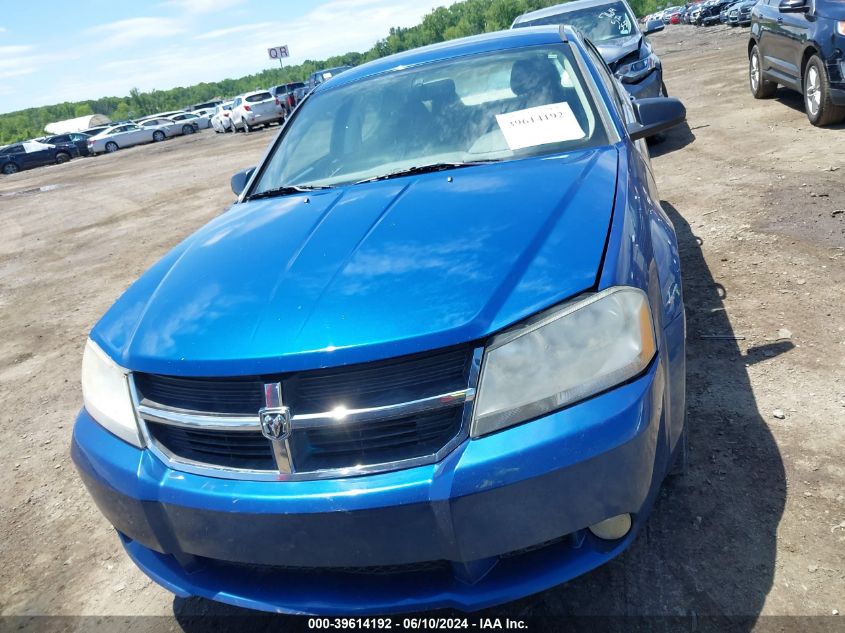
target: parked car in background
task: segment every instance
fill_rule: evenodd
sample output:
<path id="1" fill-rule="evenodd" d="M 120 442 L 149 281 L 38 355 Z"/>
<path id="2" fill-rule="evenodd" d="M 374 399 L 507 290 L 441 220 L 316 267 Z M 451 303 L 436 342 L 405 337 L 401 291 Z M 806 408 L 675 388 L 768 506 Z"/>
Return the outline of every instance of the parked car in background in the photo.
<path id="1" fill-rule="evenodd" d="M 228 101 L 216 106 L 215 111 L 211 118 L 212 127 L 216 133 L 232 132 L 232 128 L 230 114 L 231 116 L 232 101 Z"/>
<path id="2" fill-rule="evenodd" d="M 115 125 L 115 123 L 110 123 L 106 125 L 101 125 L 92 127 L 81 131 L 81 133 L 85 134 L 90 137 L 90 136 L 94 136 L 107 129 Z"/>
<path id="3" fill-rule="evenodd" d="M 0 150 L 0 172 L 9 175 L 30 168 L 47 165 L 64 163 L 79 155 L 78 151 L 72 143 L 57 146 L 36 141 L 26 141 L 6 146 Z"/>
<path id="4" fill-rule="evenodd" d="M 324 82 L 352 68 L 350 65 L 345 65 L 321 70 L 315 72 L 310 75 L 306 83 L 307 91 L 311 92 L 318 86 Z"/>
<path id="5" fill-rule="evenodd" d="M 736 0 L 733 0 L 728 2 L 723 5 L 720 11 L 719 18 L 719 22 L 722 24 L 729 24 L 729 16 L 730 10 L 735 3 L 736 5 Z"/>
<path id="6" fill-rule="evenodd" d="M 665 26 L 671 23 L 671 17 L 679 12 L 681 8 L 680 6 L 672 6 L 674 7 L 669 7 L 664 10 L 661 15 L 661 19 Z"/>
<path id="7" fill-rule="evenodd" d="M 570 2 L 527 13 L 516 18 L 511 28 L 556 24 L 569 24 L 578 28 L 596 46 L 616 77 L 620 79 L 628 93 L 635 98 L 666 96 L 661 61 L 645 36 L 665 28 L 659 20 L 647 23 L 645 32 L 640 31 L 631 9 L 625 0 L 575 0 Z"/>
<path id="8" fill-rule="evenodd" d="M 756 4 L 752 12 L 751 36 L 748 43 L 749 59 L 749 79 L 751 91 L 756 99 L 769 98 L 775 95 L 778 84 L 803 94 L 807 116 L 812 124 L 818 126 L 831 125 L 845 121 L 845 63 L 842 52 L 845 48 L 845 3 L 838 0 L 772 0 Z"/>
<path id="9" fill-rule="evenodd" d="M 293 94 L 294 101 L 297 105 L 310 93 L 307 82 L 302 85 L 302 86 L 294 89 L 292 94 Z"/>
<path id="10" fill-rule="evenodd" d="M 292 82 L 271 88 L 270 92 L 279 99 L 288 114 L 293 110 L 298 102 L 296 95 L 296 91 L 299 89 L 305 88 L 305 82 Z"/>
<path id="11" fill-rule="evenodd" d="M 43 143 L 57 146 L 57 147 L 70 144 L 76 147 L 78 156 L 85 156 L 89 155 L 87 146 L 87 142 L 89 135 L 78 132 L 63 134 L 48 136 L 41 139 Z"/>
<path id="12" fill-rule="evenodd" d="M 268 125 L 272 123 L 281 124 L 285 117 L 285 110 L 278 99 L 268 90 L 251 92 L 237 96 L 233 101 L 230 118 L 234 132 L 243 131 L 248 132 L 260 125 Z"/>
<path id="13" fill-rule="evenodd" d="M 731 6 L 731 7 L 728 13 L 728 24 L 731 26 L 746 26 L 751 24 L 751 13 L 753 8 L 758 2 L 758 0 L 741 0 L 741 1 Z"/>
<path id="14" fill-rule="evenodd" d="M 132 122 L 140 124 L 144 121 L 155 118 L 168 118 L 179 114 L 183 114 L 186 112 L 183 110 L 178 110 L 174 111 L 168 111 L 147 115 L 143 117 L 136 119 Z M 111 125 L 115 125 L 114 121 Z"/>
<path id="15" fill-rule="evenodd" d="M 134 123 L 126 123 L 110 127 L 87 140 L 87 144 L 90 154 L 107 153 L 112 153 L 118 150 L 145 143 L 153 142 L 155 130 L 142 127 Z"/>
<path id="16" fill-rule="evenodd" d="M 275 612 L 364 615 L 447 608 L 477 610 L 530 595 L 585 573 L 623 553 L 640 533 L 674 462 L 685 458 L 685 319 L 676 235 L 655 188 L 645 137 L 684 120 L 684 106 L 676 99 L 627 100 L 598 53 L 575 28 L 554 26 L 459 39 L 372 61 L 316 88 L 256 167 L 231 179 L 238 202 L 159 261 L 112 306 L 90 333 L 82 361 L 82 407 L 73 429 L 71 454 L 83 481 L 135 564 L 171 592 Z"/>
<path id="17" fill-rule="evenodd" d="M 181 135 L 190 134 L 194 133 L 195 129 L 191 123 L 183 121 L 178 121 L 165 117 L 153 118 L 145 120 L 139 124 L 143 128 L 153 130 L 153 141 L 159 141 Z"/>
<path id="18" fill-rule="evenodd" d="M 708 0 L 703 3 L 694 23 L 699 26 L 711 26 L 719 23 L 722 10 L 737 1 L 735 0 Z"/>
<path id="19" fill-rule="evenodd" d="M 210 127 L 210 117 L 206 116 L 201 116 L 195 113 L 185 113 L 183 112 L 167 117 L 171 120 L 192 126 L 194 132 Z M 193 132 L 185 132 L 189 134 Z"/>
<path id="20" fill-rule="evenodd" d="M 199 110 L 206 110 L 213 111 L 215 107 L 224 101 L 220 99 L 215 99 L 208 101 L 199 103 L 186 107 L 184 111 L 191 112 L 196 112 Z"/>

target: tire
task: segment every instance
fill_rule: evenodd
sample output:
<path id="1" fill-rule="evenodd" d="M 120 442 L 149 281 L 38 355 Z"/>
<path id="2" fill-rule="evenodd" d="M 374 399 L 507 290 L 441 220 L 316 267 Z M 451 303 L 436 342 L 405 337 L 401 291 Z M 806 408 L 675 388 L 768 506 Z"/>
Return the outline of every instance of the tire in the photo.
<path id="1" fill-rule="evenodd" d="M 165 140 L 166 136 L 161 130 L 156 130 L 153 134 L 153 141 L 155 142 L 159 142 Z"/>
<path id="2" fill-rule="evenodd" d="M 56 164 L 61 164 L 67 162 L 71 160 L 71 156 L 68 153 L 64 152 L 60 152 L 56 154 Z"/>
<path id="3" fill-rule="evenodd" d="M 194 132 L 194 128 L 190 125 L 183 125 L 182 130 L 183 135 L 187 135 L 195 133 Z"/>
<path id="4" fill-rule="evenodd" d="M 10 175 L 18 172 L 19 170 L 18 166 L 14 163 L 10 162 L 3 165 L 2 170 L 3 174 Z"/>
<path id="5" fill-rule="evenodd" d="M 845 118 L 845 106 L 838 106 L 831 101 L 831 90 L 824 63 L 817 55 L 813 55 L 808 61 L 803 74 L 803 93 L 807 116 L 813 126 L 826 126 L 842 122 Z"/>
<path id="6" fill-rule="evenodd" d="M 773 97 L 777 89 L 777 83 L 769 81 L 763 78 L 762 69 L 762 58 L 758 46 L 754 45 L 749 56 L 749 85 L 751 92 L 755 99 L 764 99 Z"/>
<path id="7" fill-rule="evenodd" d="M 112 142 L 108 142 L 105 146 L 105 152 L 108 153 L 112 153 L 116 152 L 119 148 L 116 142 L 110 141 Z"/>

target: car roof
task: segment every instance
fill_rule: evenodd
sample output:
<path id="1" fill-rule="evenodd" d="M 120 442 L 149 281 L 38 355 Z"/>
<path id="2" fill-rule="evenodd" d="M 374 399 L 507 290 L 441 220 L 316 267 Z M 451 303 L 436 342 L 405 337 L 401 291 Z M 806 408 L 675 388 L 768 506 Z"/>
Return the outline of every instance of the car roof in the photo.
<path id="1" fill-rule="evenodd" d="M 613 4 L 620 0 L 573 0 L 573 1 L 560 4 L 526 13 L 517 17 L 512 24 L 514 25 L 564 13 L 575 11 L 580 9 Z"/>
<path id="2" fill-rule="evenodd" d="M 447 41 L 395 54 L 366 63 L 346 71 L 321 84 L 315 89 L 315 93 L 333 89 L 362 79 L 427 63 L 457 58 L 462 56 L 518 48 L 535 45 L 562 43 L 562 28 L 558 25 L 550 25 L 495 32 Z"/>
<path id="3" fill-rule="evenodd" d="M 271 91 L 268 89 L 263 89 L 261 90 L 256 90 L 244 93 L 238 96 L 242 97 L 246 97 L 262 93 L 267 93 Z"/>

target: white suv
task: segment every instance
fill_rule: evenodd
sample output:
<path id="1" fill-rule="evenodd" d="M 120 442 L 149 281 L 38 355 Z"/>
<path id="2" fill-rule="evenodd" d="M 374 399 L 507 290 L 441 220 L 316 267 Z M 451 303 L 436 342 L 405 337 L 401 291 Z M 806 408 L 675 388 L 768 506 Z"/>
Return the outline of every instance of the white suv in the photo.
<path id="1" fill-rule="evenodd" d="M 274 122 L 281 124 L 285 116 L 285 111 L 278 98 L 266 90 L 246 93 L 238 96 L 234 99 L 230 116 L 230 120 L 234 131 L 250 131 L 258 125 L 268 125 Z"/>

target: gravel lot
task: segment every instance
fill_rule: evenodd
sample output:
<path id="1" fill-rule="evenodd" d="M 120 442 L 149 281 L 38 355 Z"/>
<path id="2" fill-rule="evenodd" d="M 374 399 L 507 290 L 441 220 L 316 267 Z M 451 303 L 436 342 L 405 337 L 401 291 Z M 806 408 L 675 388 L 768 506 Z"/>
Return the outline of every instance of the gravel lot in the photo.
<path id="1" fill-rule="evenodd" d="M 676 226 L 682 250 L 688 318 L 688 396 L 691 449 L 689 475 L 668 481 L 648 526 L 628 552 L 605 567 L 561 587 L 494 611 L 490 615 L 592 615 L 747 616 L 730 622 L 733 630 L 774 630 L 775 619 L 757 615 L 830 616 L 819 620 L 776 621 L 790 631 L 812 623 L 827 630 L 845 630 L 845 579 L 845 160 L 845 128 L 815 129 L 807 121 L 800 96 L 782 91 L 771 101 L 753 101 L 746 85 L 746 29 L 676 27 L 653 37 L 664 64 L 669 92 L 686 102 L 689 122 L 654 149 L 654 166 L 664 203 Z M 162 615 L 161 629 L 190 628 L 194 614 L 239 612 L 199 600 L 176 600 L 135 568 L 78 480 L 68 453 L 73 418 L 81 404 L 79 373 L 83 343 L 96 319 L 138 275 L 178 242 L 231 203 L 229 175 L 258 161 L 276 128 L 244 136 L 201 134 L 0 178 L 0 460 L 3 471 L 0 492 L 0 612 L 5 615 Z M 151 622 L 127 621 L 126 627 L 149 629 Z M 87 630 L 91 623 L 68 621 L 63 626 Z M 710 335 L 735 336 L 738 340 L 714 340 Z"/>

